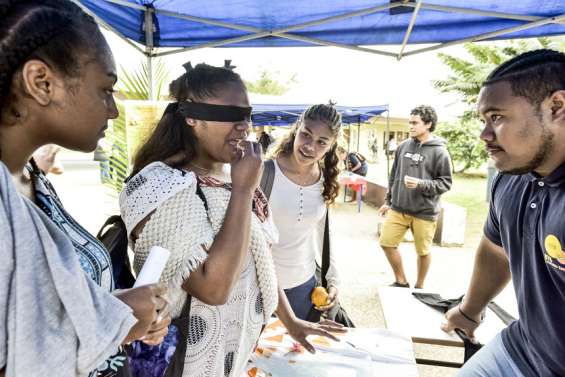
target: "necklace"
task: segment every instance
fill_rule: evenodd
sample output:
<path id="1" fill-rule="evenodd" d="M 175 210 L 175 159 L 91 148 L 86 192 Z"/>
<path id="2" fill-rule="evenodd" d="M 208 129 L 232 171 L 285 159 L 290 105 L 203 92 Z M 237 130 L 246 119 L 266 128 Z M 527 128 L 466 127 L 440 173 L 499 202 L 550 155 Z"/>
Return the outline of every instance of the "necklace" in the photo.
<path id="1" fill-rule="evenodd" d="M 301 172 L 294 170 L 289 169 L 289 167 L 285 162 L 282 167 L 279 162 L 279 167 L 285 176 L 289 179 L 296 184 L 303 187 L 315 184 L 320 178 L 322 174 L 321 169 L 314 169 L 310 171 L 306 172 Z"/>
<path id="2" fill-rule="evenodd" d="M 194 170 L 199 170 L 202 174 L 203 175 L 209 174 L 210 170 L 210 169 L 205 168 L 195 164 L 192 162 L 190 162 L 189 165 L 194 168 L 196 169 Z"/>

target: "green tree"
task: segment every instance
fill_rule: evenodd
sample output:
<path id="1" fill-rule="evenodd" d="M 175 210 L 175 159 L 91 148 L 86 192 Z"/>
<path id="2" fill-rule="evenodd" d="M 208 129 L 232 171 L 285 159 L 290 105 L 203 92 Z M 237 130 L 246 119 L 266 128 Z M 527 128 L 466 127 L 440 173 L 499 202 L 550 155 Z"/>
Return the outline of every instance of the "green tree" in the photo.
<path id="1" fill-rule="evenodd" d="M 451 71 L 447 78 L 434 81 L 433 85 L 442 93 L 454 93 L 459 94 L 462 100 L 467 106 L 459 121 L 441 125 L 438 129 L 438 133 L 448 141 L 448 146 L 454 165 L 454 169 L 458 168 L 462 172 L 472 167 L 479 167 L 487 160 L 488 155 L 479 139 L 481 128 L 475 108 L 481 86 L 490 72 L 503 62 L 526 51 L 542 48 L 549 48 L 565 52 L 565 40 L 561 38 L 539 38 L 533 39 L 491 43 L 467 43 L 464 47 L 470 58 L 462 58 L 443 53 L 438 54 L 439 58 Z"/>
<path id="2" fill-rule="evenodd" d="M 483 144 L 479 137 L 482 127 L 481 123 L 476 119 L 467 119 L 461 118 L 459 121 L 439 124 L 435 133 L 439 136 L 444 138 L 447 142 L 447 146 L 452 162 L 453 171 L 459 173 L 464 172 L 470 168 L 478 168 L 487 160 L 488 156 Z"/>
<path id="3" fill-rule="evenodd" d="M 481 86 L 490 72 L 503 62 L 526 51 L 542 48 L 549 48 L 561 51 L 565 51 L 565 40 L 562 38 L 539 38 L 535 39 L 518 40 L 499 43 L 486 43 L 482 44 L 472 43 L 468 43 L 463 46 L 469 55 L 469 59 L 461 58 L 443 53 L 438 53 L 439 58 L 451 71 L 448 77 L 442 80 L 436 80 L 432 83 L 440 92 L 447 93 L 456 93 L 460 95 L 464 103 L 470 106 L 467 111 L 474 111 L 472 108 L 476 103 Z"/>
<path id="4" fill-rule="evenodd" d="M 289 90 L 292 85 L 296 83 L 296 74 L 292 75 L 289 79 L 282 83 L 279 78 L 279 72 L 272 72 L 265 69 L 262 71 L 259 79 L 255 81 L 245 81 L 246 86 L 249 92 L 253 93 L 269 95 L 281 95 L 285 93 Z"/>

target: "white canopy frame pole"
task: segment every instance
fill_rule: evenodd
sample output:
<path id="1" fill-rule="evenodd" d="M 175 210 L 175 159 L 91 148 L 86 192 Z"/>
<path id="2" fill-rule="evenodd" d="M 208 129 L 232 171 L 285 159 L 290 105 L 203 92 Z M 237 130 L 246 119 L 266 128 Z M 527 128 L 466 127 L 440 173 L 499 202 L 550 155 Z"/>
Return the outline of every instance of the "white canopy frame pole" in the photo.
<path id="1" fill-rule="evenodd" d="M 388 182 L 390 171 L 390 155 L 388 151 L 388 144 L 390 137 L 390 112 L 389 105 L 387 105 L 387 108 L 386 113 L 387 111 L 386 122 L 385 141 L 384 145 L 385 154 L 387 162 L 386 176 Z"/>
<path id="2" fill-rule="evenodd" d="M 475 42 L 494 37 L 515 32 L 529 29 L 553 23 L 559 23 L 565 21 L 565 13 L 559 16 L 551 17 L 517 26 L 486 33 L 455 41 L 445 43 L 425 48 L 414 50 L 406 53 L 403 55 L 408 56 L 439 49 L 468 42 Z"/>
<path id="3" fill-rule="evenodd" d="M 71 0 L 74 4 L 78 6 L 86 13 L 90 16 L 93 17 L 96 22 L 103 27 L 117 35 L 121 39 L 131 46 L 136 50 L 142 54 L 146 53 L 137 45 L 129 39 L 124 36 L 118 31 L 98 16 L 88 8 L 82 4 L 79 0 Z"/>
<path id="4" fill-rule="evenodd" d="M 411 19 L 406 31 L 400 50 L 397 57 L 397 60 L 401 60 L 405 48 L 408 42 L 416 20 L 418 15 L 418 13 L 422 4 L 422 0 L 419 0 L 416 5 L 416 6 L 413 11 Z"/>
<path id="5" fill-rule="evenodd" d="M 279 36 L 286 39 L 301 41 L 323 46 L 330 46 L 379 55 L 390 57 L 396 57 L 397 53 L 395 53 L 367 48 L 354 45 L 350 45 L 327 41 L 315 38 L 296 35 L 294 34 L 285 33 L 280 35 L 274 34 L 268 34 L 266 35 Z M 207 43 L 201 45 L 188 47 L 154 54 L 155 57 L 159 57 L 190 51 L 211 47 L 219 47 L 235 43 L 261 38 L 260 34 L 254 34 L 235 38 L 228 39 L 220 41 Z"/>
<path id="6" fill-rule="evenodd" d="M 545 19 L 545 17 L 525 15 L 513 14 L 506 13 L 502 12 L 490 11 L 486 11 L 469 8 L 451 6 L 447 6 L 430 4 L 423 2 L 420 6 L 422 9 L 439 11 L 446 12 L 466 14 L 491 17 L 503 19 L 506 19 L 522 21 L 536 21 L 540 20 Z M 411 3 L 407 3 L 403 6 L 415 8 L 418 4 Z"/>
<path id="7" fill-rule="evenodd" d="M 287 32 L 328 23 L 340 20 L 369 14 L 402 6 L 402 4 L 389 4 L 365 9 L 340 15 L 325 18 L 274 30 L 268 31 L 253 27 L 239 25 L 192 16 L 164 10 L 156 10 L 156 13 L 168 16 L 200 23 L 254 33 L 249 35 L 203 44 L 198 46 L 194 46 L 178 49 L 157 54 L 154 56 L 163 56 L 208 47 L 217 47 L 229 44 L 262 38 L 268 36 L 275 36 L 292 40 L 297 40 L 319 45 L 339 47 L 393 57 L 397 56 L 394 53 L 366 48 L 352 45 L 347 45 L 334 42 L 325 41 L 320 39 L 289 34 Z M 112 2 L 121 1 L 119 0 L 106 0 Z"/>
<path id="8" fill-rule="evenodd" d="M 397 58 L 399 60 L 403 57 L 439 49 L 459 44 L 478 41 L 514 32 L 528 29 L 552 23 L 565 24 L 565 15 L 556 16 L 547 18 L 536 16 L 522 15 L 491 11 L 486 11 L 468 8 L 430 4 L 425 3 L 419 0 L 418 3 L 402 2 L 375 7 L 326 18 L 270 31 L 262 30 L 257 28 L 218 21 L 187 15 L 165 10 L 153 9 L 153 12 L 169 16 L 232 29 L 251 32 L 252 34 L 220 41 L 158 53 L 151 52 L 151 57 L 164 56 L 209 47 L 218 47 L 226 45 L 261 38 L 268 36 L 273 36 L 325 46 L 331 46 Z M 405 46 L 402 46 L 399 53 L 394 53 L 357 46 L 326 41 L 315 38 L 291 34 L 287 32 L 311 26 L 319 25 L 343 19 L 360 16 L 398 7 L 410 7 L 415 8 L 419 6 L 422 9 L 469 14 L 522 21 L 532 21 L 526 24 L 483 34 L 412 51 L 404 53 Z M 77 0 L 71 0 L 94 18 L 100 24 L 117 35 L 127 43 L 143 54 L 148 54 L 95 14 Z M 106 1 L 146 12 L 147 6 L 136 4 L 123 0 L 104 0 Z M 410 33 L 406 33 L 405 38 L 409 37 Z"/>
<path id="9" fill-rule="evenodd" d="M 146 7 L 145 12 L 145 20 L 144 25 L 146 40 L 146 45 L 145 54 L 147 58 L 148 82 L 148 92 L 149 100 L 155 100 L 153 66 L 152 62 L 154 45 L 154 28 L 153 19 L 154 9 L 150 7 Z"/>

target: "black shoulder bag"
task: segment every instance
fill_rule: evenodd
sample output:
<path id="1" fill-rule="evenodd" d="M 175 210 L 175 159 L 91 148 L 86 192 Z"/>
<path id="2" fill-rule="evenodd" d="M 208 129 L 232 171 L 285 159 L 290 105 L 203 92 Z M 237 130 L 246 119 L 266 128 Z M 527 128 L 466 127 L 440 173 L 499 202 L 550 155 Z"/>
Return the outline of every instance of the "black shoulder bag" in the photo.
<path id="1" fill-rule="evenodd" d="M 107 219 L 107 220 L 98 233 L 97 237 L 104 245 L 110 254 L 116 287 L 124 289 L 132 287 L 135 281 L 128 255 L 128 243 L 127 230 L 125 224 L 120 216 L 114 215 Z M 168 365 L 164 362 L 166 366 L 161 375 L 163 377 L 181 377 L 183 373 L 184 363 L 188 339 L 190 316 L 191 296 L 187 294 L 185 303 L 178 318 L 173 319 L 170 326 L 175 326 L 178 330 L 177 345 Z M 135 357 L 128 362 L 127 372 L 122 373 L 120 377 L 136 376 L 137 367 L 135 361 Z M 204 194 L 198 184 L 196 192 L 202 201 L 207 213 L 208 211 L 208 205 Z M 131 359 L 133 350 L 131 346 L 126 348 Z M 166 357 L 158 349 L 160 345 L 154 347 L 161 357 Z"/>
<path id="2" fill-rule="evenodd" d="M 318 286 L 322 286 L 327 289 L 328 287 L 326 277 L 330 264 L 330 251 L 329 228 L 329 211 L 326 211 L 325 227 L 324 232 L 322 258 L 322 264 L 321 268 L 317 263 L 316 270 L 316 278 Z M 270 198 L 274 180 L 275 172 L 274 160 L 266 160 L 264 163 L 264 167 L 263 174 L 261 179 L 260 186 L 267 198 Z M 335 306 L 328 311 L 325 315 L 326 318 L 351 328 L 356 327 L 345 310 L 338 301 Z M 316 309 L 312 306 L 307 318 L 308 321 L 313 322 L 319 322 L 323 313 Z"/>

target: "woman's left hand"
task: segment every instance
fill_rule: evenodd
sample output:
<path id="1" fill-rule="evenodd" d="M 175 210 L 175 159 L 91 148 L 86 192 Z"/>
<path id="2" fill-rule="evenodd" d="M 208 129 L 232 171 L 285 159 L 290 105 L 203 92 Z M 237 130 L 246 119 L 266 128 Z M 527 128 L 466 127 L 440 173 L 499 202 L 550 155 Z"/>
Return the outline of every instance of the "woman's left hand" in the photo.
<path id="1" fill-rule="evenodd" d="M 324 312 L 329 310 L 334 307 L 337 303 L 338 302 L 337 298 L 338 292 L 336 287 L 332 286 L 331 285 L 328 289 L 328 301 L 327 299 L 328 304 L 323 306 L 315 307 L 317 310 L 322 311 Z"/>
<path id="2" fill-rule="evenodd" d="M 318 323 L 313 323 L 298 319 L 294 319 L 290 324 L 286 325 L 289 335 L 303 346 L 307 350 L 311 353 L 315 353 L 315 349 L 313 345 L 307 341 L 306 337 L 309 335 L 315 335 L 324 336 L 333 340 L 338 341 L 340 340 L 330 332 L 336 332 L 343 333 L 347 331 L 341 324 L 328 320 L 324 320 Z"/>
<path id="3" fill-rule="evenodd" d="M 160 311 L 157 320 L 153 322 L 149 330 L 147 335 L 141 339 L 144 343 L 148 345 L 155 346 L 163 342 L 164 339 L 168 332 L 168 328 L 172 320 L 168 304 L 164 309 Z"/>

